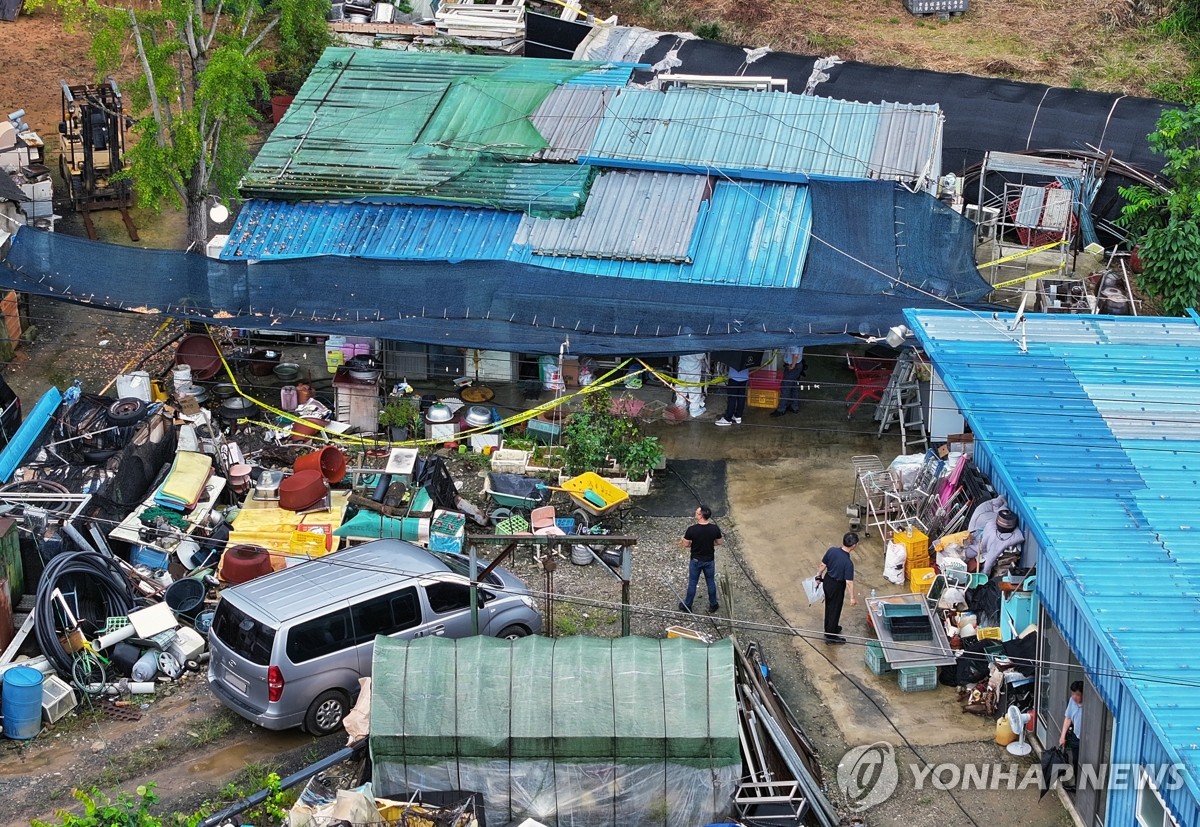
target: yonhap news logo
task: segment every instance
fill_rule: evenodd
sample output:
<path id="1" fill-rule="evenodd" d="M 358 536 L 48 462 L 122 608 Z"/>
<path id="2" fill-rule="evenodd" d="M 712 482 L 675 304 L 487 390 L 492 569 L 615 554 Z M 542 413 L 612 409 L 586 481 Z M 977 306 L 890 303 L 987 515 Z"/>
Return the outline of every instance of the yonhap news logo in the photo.
<path id="1" fill-rule="evenodd" d="M 901 765 L 897 762 L 893 746 L 884 741 L 852 748 L 844 754 L 837 767 L 837 786 L 849 808 L 859 813 L 887 801 L 902 782 L 917 791 L 961 791 L 1049 789 L 1059 784 L 1083 790 L 1105 791 L 1139 789 L 1149 783 L 1159 790 L 1176 790 L 1183 786 L 1185 776 L 1181 764 L 1138 764 L 1134 763 L 1082 764 L 1077 771 L 1069 763 L 1052 765 L 1047 773 L 1039 763 L 993 762 L 961 763 L 948 762 L 934 763 L 917 762 Z"/>
<path id="2" fill-rule="evenodd" d="M 863 811 L 886 801 L 894 792 L 898 784 L 899 776 L 894 749 L 890 743 L 877 742 L 872 744 L 853 748 L 844 754 L 838 765 L 836 778 L 838 787 L 850 808 L 857 811 Z"/>

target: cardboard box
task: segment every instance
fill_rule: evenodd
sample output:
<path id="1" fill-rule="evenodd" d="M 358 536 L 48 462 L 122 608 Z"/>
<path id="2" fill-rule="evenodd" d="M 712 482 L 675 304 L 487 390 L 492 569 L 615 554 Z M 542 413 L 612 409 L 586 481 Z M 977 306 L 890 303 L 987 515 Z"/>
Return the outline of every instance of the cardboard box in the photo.
<path id="1" fill-rule="evenodd" d="M 562 364 L 562 373 L 563 379 L 567 387 L 579 387 L 580 375 L 580 361 L 576 358 L 564 357 Z"/>

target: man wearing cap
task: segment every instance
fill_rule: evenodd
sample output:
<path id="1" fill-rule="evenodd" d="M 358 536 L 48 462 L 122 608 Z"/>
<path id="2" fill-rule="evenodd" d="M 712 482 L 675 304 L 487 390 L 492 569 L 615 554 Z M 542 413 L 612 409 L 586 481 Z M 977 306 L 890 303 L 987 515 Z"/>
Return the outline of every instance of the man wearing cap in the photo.
<path id="1" fill-rule="evenodd" d="M 846 639 L 841 633 L 840 617 L 845 597 L 848 591 L 851 606 L 857 605 L 854 581 L 854 564 L 850 554 L 859 543 L 859 536 L 853 532 L 849 532 L 844 535 L 841 547 L 831 547 L 825 553 L 816 576 L 823 584 L 825 608 L 824 626 L 825 640 L 827 644 L 846 644 Z"/>
<path id="2" fill-rule="evenodd" d="M 997 561 L 1002 553 L 1023 543 L 1024 537 L 1019 527 L 1015 513 L 1005 508 L 998 511 L 994 520 L 988 523 L 984 528 L 978 543 L 977 558 L 979 562 L 978 570 L 990 576 Z"/>

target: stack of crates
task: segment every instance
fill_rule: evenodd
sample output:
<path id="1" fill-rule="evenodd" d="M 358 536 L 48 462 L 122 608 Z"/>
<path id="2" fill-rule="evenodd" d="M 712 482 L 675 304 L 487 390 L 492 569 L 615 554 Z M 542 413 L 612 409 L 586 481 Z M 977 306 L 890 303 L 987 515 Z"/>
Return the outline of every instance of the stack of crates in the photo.
<path id="1" fill-rule="evenodd" d="M 429 550 L 434 551 L 458 553 L 462 551 L 465 532 L 465 516 L 458 513 L 446 511 L 437 511 L 434 516 L 430 531 Z"/>
<path id="2" fill-rule="evenodd" d="M 782 372 L 777 370 L 760 370 L 751 373 L 747 393 L 747 403 L 749 407 L 774 409 L 778 407 L 782 380 Z"/>
<path id="3" fill-rule="evenodd" d="M 904 573 L 906 579 L 911 581 L 914 569 L 931 568 L 931 561 L 929 553 L 929 538 L 925 533 L 913 527 L 910 535 L 907 530 L 895 531 L 893 537 L 893 542 L 904 546 L 906 550 Z"/>
<path id="4" fill-rule="evenodd" d="M 877 640 L 869 640 L 865 648 L 866 652 L 865 659 L 866 664 L 872 673 L 876 675 L 883 675 L 891 672 L 892 669 L 885 658 L 881 642 Z"/>

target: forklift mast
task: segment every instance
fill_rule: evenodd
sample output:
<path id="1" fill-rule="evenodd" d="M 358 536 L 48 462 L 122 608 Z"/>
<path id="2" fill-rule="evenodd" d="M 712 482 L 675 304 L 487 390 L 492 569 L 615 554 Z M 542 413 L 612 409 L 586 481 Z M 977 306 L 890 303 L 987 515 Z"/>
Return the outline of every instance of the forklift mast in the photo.
<path id="1" fill-rule="evenodd" d="M 137 241 L 137 233 L 128 212 L 132 199 L 130 182 L 112 179 L 123 170 L 127 120 L 123 110 L 123 97 L 115 81 L 108 77 L 100 84 L 71 85 L 61 81 L 60 172 L 69 189 L 73 208 L 82 213 L 90 237 L 96 238 L 89 213 L 95 209 L 118 208 L 132 239 Z"/>

